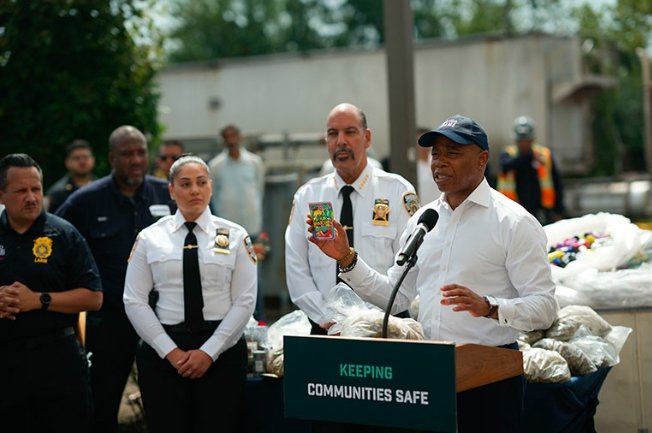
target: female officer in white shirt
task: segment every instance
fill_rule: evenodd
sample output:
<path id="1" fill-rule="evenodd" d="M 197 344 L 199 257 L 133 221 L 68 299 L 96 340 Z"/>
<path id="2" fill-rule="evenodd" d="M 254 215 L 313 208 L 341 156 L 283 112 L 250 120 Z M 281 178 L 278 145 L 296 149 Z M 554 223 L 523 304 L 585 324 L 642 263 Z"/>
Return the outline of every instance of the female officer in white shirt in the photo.
<path id="1" fill-rule="evenodd" d="M 171 168 L 169 175 L 169 192 L 179 208 L 175 215 L 165 217 L 141 232 L 135 242 L 128 266 L 123 299 L 127 315 L 143 341 L 137 355 L 139 380 L 147 422 L 151 432 L 184 431 L 198 432 L 207 431 L 232 432 L 236 430 L 237 418 L 246 383 L 247 353 L 242 331 L 254 311 L 257 289 L 256 258 L 246 231 L 241 226 L 210 214 L 208 206 L 212 191 L 211 177 L 207 165 L 199 157 L 188 155 L 178 159 Z M 185 266 L 192 261 L 199 262 L 199 273 L 194 280 L 202 282 L 194 302 L 188 300 L 193 272 Z M 151 291 L 158 295 L 154 306 L 149 304 Z M 198 303 L 193 313 L 188 310 Z"/>

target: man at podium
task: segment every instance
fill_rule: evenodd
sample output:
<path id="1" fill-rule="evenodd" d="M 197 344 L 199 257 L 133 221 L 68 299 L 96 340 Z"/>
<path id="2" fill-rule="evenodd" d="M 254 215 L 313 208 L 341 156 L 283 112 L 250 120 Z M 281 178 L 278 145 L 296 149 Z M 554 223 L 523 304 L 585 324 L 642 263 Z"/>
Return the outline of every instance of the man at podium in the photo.
<path id="1" fill-rule="evenodd" d="M 426 231 L 415 265 L 407 274 L 391 307 L 392 312 L 404 310 L 416 296 L 420 296 L 419 321 L 429 339 L 519 349 L 515 343 L 518 332 L 549 328 L 555 318 L 558 307 L 554 294 L 555 286 L 551 278 L 547 257 L 545 234 L 539 222 L 522 207 L 490 187 L 483 175 L 489 158 L 489 145 L 486 133 L 480 125 L 468 117 L 455 115 L 445 120 L 438 128 L 421 135 L 419 145 L 432 148 L 432 177 L 444 195 L 419 210 L 409 221 L 400 241 L 401 249 L 397 257 L 414 255 L 417 250 L 408 248 L 411 239 L 421 229 Z M 493 431 L 507 433 L 520 431 L 521 415 L 525 382 L 523 376 L 513 378 L 459 393 L 457 397 L 457 413 L 458 433 Z M 347 260 L 338 262 L 340 277 L 364 299 L 385 309 L 394 288 L 408 265 L 393 265 L 385 275 L 372 269 L 355 251 Z M 335 240 L 312 241 L 330 258 L 344 257 L 349 249 L 346 233 L 337 220 Z M 429 224 L 422 219 L 426 212 L 433 217 Z"/>

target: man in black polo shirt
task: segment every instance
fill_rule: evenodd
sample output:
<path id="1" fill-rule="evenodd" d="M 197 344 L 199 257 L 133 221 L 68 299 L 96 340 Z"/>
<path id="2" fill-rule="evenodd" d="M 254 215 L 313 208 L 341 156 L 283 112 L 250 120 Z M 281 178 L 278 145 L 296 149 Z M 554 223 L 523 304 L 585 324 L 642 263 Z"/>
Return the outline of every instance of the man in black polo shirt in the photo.
<path id="1" fill-rule="evenodd" d="M 128 258 L 135 239 L 140 230 L 154 223 L 157 218 L 171 213 L 171 202 L 166 182 L 147 175 L 148 163 L 148 152 L 145 136 L 133 126 L 120 126 L 109 137 L 109 161 L 112 167 L 112 173 L 73 193 L 56 213 L 71 222 L 87 240 L 99 268 L 105 295 L 105 302 L 100 311 L 88 315 L 86 325 L 86 348 L 91 354 L 91 384 L 95 414 L 93 432 L 115 432 L 117 428 L 117 416 L 125 385 L 133 364 L 136 347 L 139 339 L 125 313 L 122 299 Z"/>
<path id="2" fill-rule="evenodd" d="M 79 311 L 98 310 L 103 302 L 98 270 L 86 242 L 75 228 L 66 221 L 43 211 L 42 172 L 37 163 L 26 154 L 10 154 L 0 159 L 0 202 L 6 206 L 0 217 L 0 370 L 2 374 L 2 391 L 0 395 L 0 417 L 3 431 L 39 432 L 52 431 L 87 432 L 90 425 L 92 408 L 90 396 L 88 363 L 74 331 Z"/>

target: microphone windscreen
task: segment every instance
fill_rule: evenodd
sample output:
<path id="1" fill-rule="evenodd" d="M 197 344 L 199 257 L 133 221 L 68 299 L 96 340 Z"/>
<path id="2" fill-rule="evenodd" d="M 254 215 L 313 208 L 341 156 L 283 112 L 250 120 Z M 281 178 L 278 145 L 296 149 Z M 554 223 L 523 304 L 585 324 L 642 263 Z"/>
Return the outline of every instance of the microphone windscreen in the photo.
<path id="1" fill-rule="evenodd" d="M 433 209 L 426 209 L 420 217 L 417 224 L 424 224 L 428 229 L 428 231 L 432 230 L 436 224 L 438 220 L 439 216 L 437 212 Z"/>

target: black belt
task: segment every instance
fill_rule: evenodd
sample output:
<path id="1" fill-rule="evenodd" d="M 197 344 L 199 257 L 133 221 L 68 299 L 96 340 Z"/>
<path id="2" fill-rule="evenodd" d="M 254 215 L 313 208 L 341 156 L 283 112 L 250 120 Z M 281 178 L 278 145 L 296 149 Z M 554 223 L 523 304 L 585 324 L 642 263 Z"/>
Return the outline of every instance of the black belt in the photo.
<path id="1" fill-rule="evenodd" d="M 38 335 L 19 337 L 15 339 L 12 339 L 2 344 L 6 347 L 14 349 L 30 349 L 48 345 L 69 336 L 75 335 L 75 329 L 72 327 L 67 327 L 61 329 L 49 331 Z"/>
<path id="2" fill-rule="evenodd" d="M 163 328 L 169 333 L 191 333 L 208 332 L 212 332 L 218 327 L 222 320 L 218 320 L 216 321 L 204 321 L 198 328 L 191 331 L 188 325 L 184 322 L 177 324 L 173 325 L 169 325 L 163 324 Z"/>

